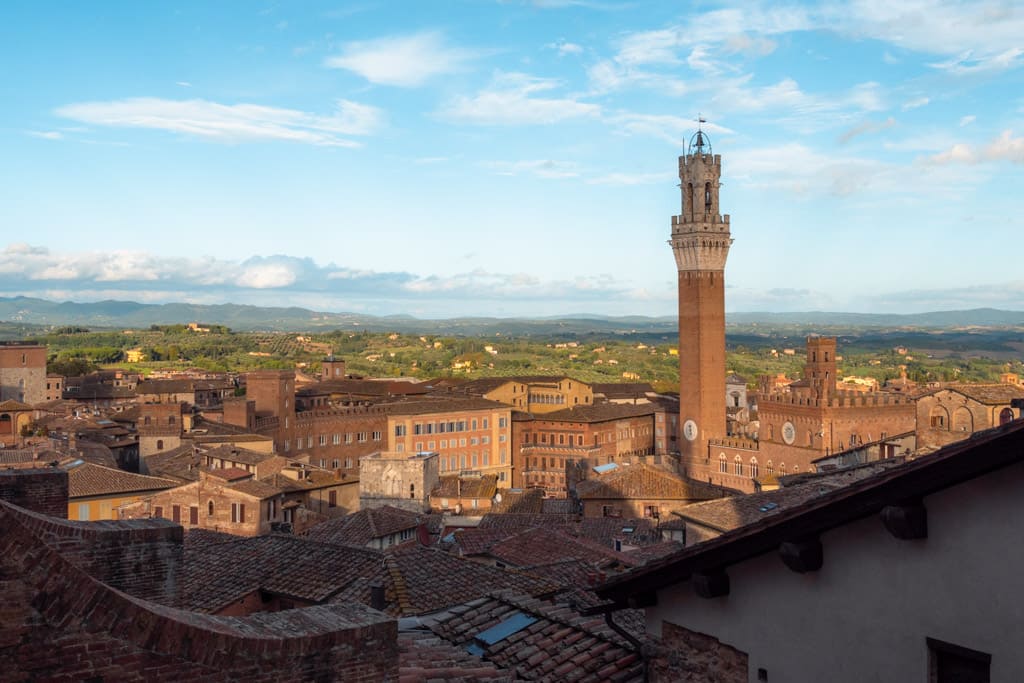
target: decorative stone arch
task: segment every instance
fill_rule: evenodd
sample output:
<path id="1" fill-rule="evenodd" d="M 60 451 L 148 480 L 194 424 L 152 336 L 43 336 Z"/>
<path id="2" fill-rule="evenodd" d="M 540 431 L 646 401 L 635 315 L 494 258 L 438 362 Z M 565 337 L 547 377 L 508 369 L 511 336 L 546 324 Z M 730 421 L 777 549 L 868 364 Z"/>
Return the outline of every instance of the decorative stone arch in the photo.
<path id="1" fill-rule="evenodd" d="M 934 405 L 929 412 L 929 425 L 931 429 L 944 431 L 948 431 L 950 427 L 950 420 L 948 411 L 942 405 Z"/>
<path id="2" fill-rule="evenodd" d="M 1008 423 L 1014 420 L 1014 416 L 1012 408 L 1008 407 L 1004 407 L 999 413 L 997 423 L 999 425 L 1003 425 Z"/>
<path id="3" fill-rule="evenodd" d="M 955 409 L 952 416 L 951 427 L 952 431 L 969 433 L 973 433 L 973 416 L 969 409 L 962 406 Z"/>
<path id="4" fill-rule="evenodd" d="M 759 465 L 756 456 L 752 456 L 749 462 L 749 466 L 750 474 L 751 478 L 755 478 L 759 476 Z"/>
<path id="5" fill-rule="evenodd" d="M 769 459 L 766 464 L 766 470 L 769 475 L 773 475 L 775 471 L 774 465 L 772 460 L 770 459 Z"/>
<path id="6" fill-rule="evenodd" d="M 721 473 L 728 473 L 728 465 L 725 453 L 721 452 L 719 455 L 719 469 Z"/>
<path id="7" fill-rule="evenodd" d="M 737 475 L 743 475 L 743 467 L 742 458 L 738 453 L 734 457 L 734 473 Z"/>

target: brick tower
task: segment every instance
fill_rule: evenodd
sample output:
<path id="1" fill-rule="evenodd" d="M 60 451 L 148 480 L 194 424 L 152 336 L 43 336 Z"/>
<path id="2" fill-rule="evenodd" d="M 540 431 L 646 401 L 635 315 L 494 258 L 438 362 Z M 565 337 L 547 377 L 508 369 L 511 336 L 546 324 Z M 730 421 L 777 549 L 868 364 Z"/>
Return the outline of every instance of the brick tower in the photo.
<path id="1" fill-rule="evenodd" d="M 682 199 L 681 214 L 672 218 L 671 245 L 678 269 L 680 394 L 681 454 L 685 472 L 690 473 L 697 462 L 703 464 L 708 455 L 708 440 L 726 437 L 724 271 L 731 242 L 729 216 L 719 214 L 720 155 L 713 155 L 708 137 L 699 128 L 692 138 L 684 156 L 679 157 L 679 174 Z"/>

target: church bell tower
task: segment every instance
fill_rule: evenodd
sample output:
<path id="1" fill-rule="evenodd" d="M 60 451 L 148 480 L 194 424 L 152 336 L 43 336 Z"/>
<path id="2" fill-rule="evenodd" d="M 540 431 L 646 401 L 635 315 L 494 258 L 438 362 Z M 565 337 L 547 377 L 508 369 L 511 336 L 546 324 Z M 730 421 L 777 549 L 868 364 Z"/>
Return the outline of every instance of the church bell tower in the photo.
<path id="1" fill-rule="evenodd" d="M 719 214 L 719 193 L 722 157 L 713 154 L 709 137 L 699 128 L 689 142 L 685 155 L 679 157 L 679 174 L 682 199 L 680 215 L 672 217 L 670 244 L 674 254 L 678 271 L 680 393 L 681 455 L 686 474 L 694 476 L 695 466 L 703 466 L 709 454 L 708 441 L 726 437 L 724 272 L 731 241 L 729 215 Z"/>

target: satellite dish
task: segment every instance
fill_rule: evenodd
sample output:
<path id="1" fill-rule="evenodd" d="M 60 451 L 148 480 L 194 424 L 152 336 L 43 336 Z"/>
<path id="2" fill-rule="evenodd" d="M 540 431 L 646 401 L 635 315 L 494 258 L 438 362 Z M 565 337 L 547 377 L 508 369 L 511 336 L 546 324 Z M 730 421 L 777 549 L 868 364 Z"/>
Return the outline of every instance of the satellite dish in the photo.
<path id="1" fill-rule="evenodd" d="M 500 493 L 496 493 L 494 497 L 495 502 L 497 503 L 501 503 L 502 499 L 502 495 Z"/>

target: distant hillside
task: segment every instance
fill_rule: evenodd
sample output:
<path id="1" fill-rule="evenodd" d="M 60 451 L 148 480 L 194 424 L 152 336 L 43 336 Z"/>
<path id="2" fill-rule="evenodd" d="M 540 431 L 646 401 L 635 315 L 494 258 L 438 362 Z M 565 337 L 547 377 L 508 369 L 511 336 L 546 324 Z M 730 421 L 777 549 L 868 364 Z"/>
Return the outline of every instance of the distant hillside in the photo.
<path id="1" fill-rule="evenodd" d="M 320 312 L 297 307 L 262 307 L 236 304 L 206 305 L 180 303 L 154 304 L 110 300 L 92 303 L 58 302 L 26 297 L 0 298 L 0 321 L 14 327 L 76 325 L 97 328 L 147 328 L 151 325 L 196 322 L 225 325 L 235 330 L 304 331 L 339 329 L 476 336 L 497 334 L 531 336 L 638 334 L 673 334 L 676 329 L 675 317 L 575 315 L 539 319 L 467 317 L 442 320 L 423 320 L 401 315 L 379 317 L 359 314 Z M 728 324 L 735 326 L 751 325 L 813 327 L 918 327 L 945 328 L 969 326 L 1024 326 L 1024 312 L 988 309 L 903 315 L 820 312 L 794 313 L 732 313 L 727 315 Z"/>

